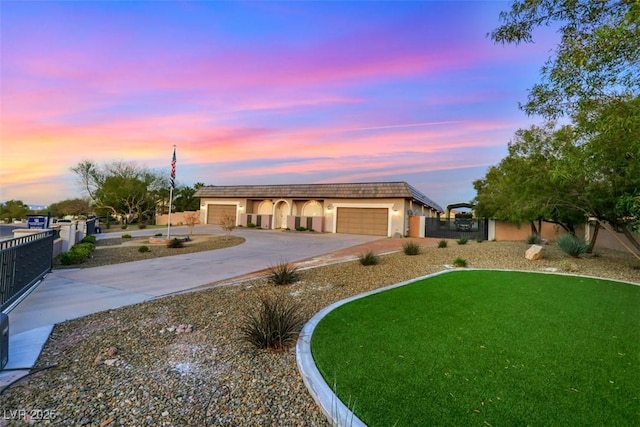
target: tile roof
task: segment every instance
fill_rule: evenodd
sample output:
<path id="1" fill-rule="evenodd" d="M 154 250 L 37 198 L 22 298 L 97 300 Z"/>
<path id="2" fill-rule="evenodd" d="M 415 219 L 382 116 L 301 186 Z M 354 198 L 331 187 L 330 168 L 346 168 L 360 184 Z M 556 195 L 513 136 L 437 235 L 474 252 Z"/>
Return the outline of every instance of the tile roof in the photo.
<path id="1" fill-rule="evenodd" d="M 203 198 L 274 198 L 313 199 L 336 198 L 402 198 L 417 201 L 440 212 L 445 212 L 440 206 L 415 188 L 405 182 L 371 182 L 367 183 L 305 184 L 263 185 L 213 186 L 200 187 L 193 196 Z"/>

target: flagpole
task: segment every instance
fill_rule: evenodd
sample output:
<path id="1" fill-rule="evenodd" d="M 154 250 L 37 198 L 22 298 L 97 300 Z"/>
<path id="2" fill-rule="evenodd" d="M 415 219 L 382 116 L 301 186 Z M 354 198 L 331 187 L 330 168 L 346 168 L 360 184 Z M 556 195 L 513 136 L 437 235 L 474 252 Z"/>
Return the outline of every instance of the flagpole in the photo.
<path id="1" fill-rule="evenodd" d="M 167 228 L 167 240 L 171 239 L 170 238 L 171 215 L 172 207 L 172 200 L 173 188 L 172 186 L 170 190 L 169 207 L 168 221 Z"/>
<path id="2" fill-rule="evenodd" d="M 167 232 L 167 240 L 171 239 L 170 238 L 171 217 L 172 207 L 173 190 L 175 186 L 176 164 L 176 145 L 173 145 L 173 155 L 171 164 L 170 183 L 169 211 L 168 217 Z"/>

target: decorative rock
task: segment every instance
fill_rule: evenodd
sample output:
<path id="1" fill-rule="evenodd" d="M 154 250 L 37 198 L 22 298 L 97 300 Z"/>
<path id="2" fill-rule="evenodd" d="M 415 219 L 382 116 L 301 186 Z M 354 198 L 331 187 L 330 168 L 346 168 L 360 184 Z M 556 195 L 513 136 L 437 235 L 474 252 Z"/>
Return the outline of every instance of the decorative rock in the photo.
<path id="1" fill-rule="evenodd" d="M 107 349 L 106 354 L 107 356 L 111 357 L 115 356 L 118 352 L 118 349 L 114 346 L 112 346 Z"/>
<path id="2" fill-rule="evenodd" d="M 106 359 L 108 360 L 104 360 L 104 364 L 108 366 L 114 366 L 116 364 L 117 360 L 118 359 Z"/>
<path id="3" fill-rule="evenodd" d="M 529 260 L 537 260 L 542 259 L 544 254 L 544 250 L 543 246 L 533 244 L 525 253 L 525 258 Z"/>

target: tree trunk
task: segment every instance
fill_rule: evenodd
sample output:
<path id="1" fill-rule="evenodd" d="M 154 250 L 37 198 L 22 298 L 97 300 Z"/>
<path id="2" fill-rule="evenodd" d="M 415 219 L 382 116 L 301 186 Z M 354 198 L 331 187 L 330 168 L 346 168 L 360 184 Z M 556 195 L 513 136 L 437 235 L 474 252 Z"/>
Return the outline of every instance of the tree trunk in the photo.
<path id="1" fill-rule="evenodd" d="M 536 226 L 534 221 L 531 221 L 530 225 L 531 227 L 531 231 L 532 235 L 539 235 L 538 230 L 537 232 Z"/>
<path id="2" fill-rule="evenodd" d="M 598 235 L 601 225 L 599 221 L 597 221 L 595 225 L 595 228 L 592 235 L 587 249 L 587 253 L 592 254 Z"/>
<path id="3" fill-rule="evenodd" d="M 636 249 L 640 250 L 640 244 L 636 239 L 634 235 L 631 232 L 628 227 L 624 226 L 620 228 L 622 228 L 622 232 Z"/>

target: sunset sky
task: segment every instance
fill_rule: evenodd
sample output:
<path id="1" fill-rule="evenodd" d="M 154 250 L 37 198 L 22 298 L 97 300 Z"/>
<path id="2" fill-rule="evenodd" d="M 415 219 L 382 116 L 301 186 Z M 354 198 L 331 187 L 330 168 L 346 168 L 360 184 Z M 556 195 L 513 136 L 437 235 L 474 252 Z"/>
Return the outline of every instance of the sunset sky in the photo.
<path id="1" fill-rule="evenodd" d="M 215 185 L 406 181 L 441 205 L 472 200 L 475 195 L 472 183 L 503 158 L 515 130 L 541 122 L 518 109 L 558 40 L 553 30 L 536 33 L 536 44 L 513 46 L 496 45 L 485 35 L 499 25 L 498 13 L 509 8 L 507 2 L 475 1 L 347 2 L 125 1 L 2 1 L 0 5 L 1 69 L 0 202 L 16 199 L 29 204 L 46 204 L 83 196 L 70 168 L 86 158 L 101 164 L 125 160 L 169 174 L 173 144 L 177 145 L 177 183 Z"/>

